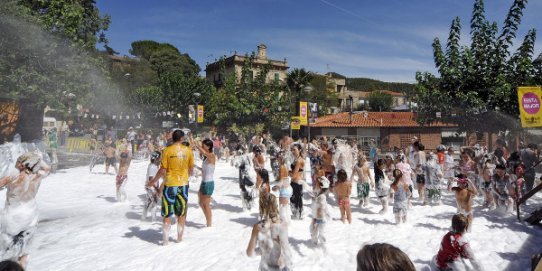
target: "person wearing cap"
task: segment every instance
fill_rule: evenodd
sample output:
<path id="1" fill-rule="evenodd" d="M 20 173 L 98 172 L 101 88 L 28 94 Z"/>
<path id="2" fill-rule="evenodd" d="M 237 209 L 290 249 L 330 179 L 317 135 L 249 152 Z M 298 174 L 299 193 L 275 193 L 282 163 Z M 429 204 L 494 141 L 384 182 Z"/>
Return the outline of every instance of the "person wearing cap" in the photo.
<path id="1" fill-rule="evenodd" d="M 470 231 L 472 223 L 473 217 L 473 210 L 472 206 L 474 197 L 476 196 L 478 192 L 475 186 L 471 180 L 467 178 L 464 174 L 458 174 L 454 180 L 451 185 L 453 192 L 454 190 L 457 206 L 457 212 L 466 216 L 468 220 L 468 224 L 467 231 Z"/>
<path id="2" fill-rule="evenodd" d="M 310 227 L 311 239 L 314 245 L 325 245 L 326 239 L 324 235 L 325 225 L 328 220 L 329 220 L 330 216 L 326 197 L 326 193 L 330 186 L 330 181 L 326 177 L 322 176 L 323 177 L 318 177 L 317 182 L 319 183 L 318 188 L 311 193 L 313 198 L 312 205 L 312 216 L 313 218 Z"/>
<path id="3" fill-rule="evenodd" d="M 20 156 L 16 162 L 15 167 L 18 171 L 13 170 L 9 175 L 0 179 L 0 190 L 7 186 L 6 201 L 2 214 L 0 217 L 0 260 L 8 260 L 18 261 L 21 266 L 26 267 L 26 263 L 29 252 L 29 245 L 37 228 L 38 220 L 38 209 L 36 200 L 36 196 L 41 182 L 50 172 L 50 168 L 36 153 L 27 152 Z"/>
<path id="4" fill-rule="evenodd" d="M 169 241 L 169 233 L 171 222 L 171 218 L 173 215 L 177 216 L 178 223 L 177 230 L 177 242 L 182 241 L 186 221 L 188 192 L 188 178 L 194 167 L 194 160 L 193 153 L 191 148 L 183 145 L 184 132 L 181 130 L 177 130 L 172 133 L 173 144 L 163 150 L 160 170 L 148 185 L 153 186 L 161 177 L 165 175 L 164 187 L 162 195 L 162 209 L 161 214 L 163 217 L 163 245 L 167 245 Z"/>

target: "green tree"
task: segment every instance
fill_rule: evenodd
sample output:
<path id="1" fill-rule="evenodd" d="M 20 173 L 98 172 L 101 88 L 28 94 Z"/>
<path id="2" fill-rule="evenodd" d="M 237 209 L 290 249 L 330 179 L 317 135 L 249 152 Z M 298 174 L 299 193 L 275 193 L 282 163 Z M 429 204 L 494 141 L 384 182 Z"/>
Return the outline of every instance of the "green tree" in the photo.
<path id="1" fill-rule="evenodd" d="M 307 71 L 303 68 L 296 68 L 287 73 L 287 78 L 286 83 L 291 92 L 291 94 L 295 99 L 295 111 L 296 115 L 299 115 L 299 103 L 304 95 L 304 88 L 309 85 L 314 76 L 313 72 Z"/>
<path id="2" fill-rule="evenodd" d="M 183 116 L 187 116 L 188 112 L 188 105 L 195 104 L 195 98 L 194 93 L 198 92 L 201 96 L 200 104 L 205 104 L 205 101 L 209 99 L 215 95 L 214 87 L 207 82 L 204 78 L 193 76 L 185 76 L 180 73 L 168 73 L 160 78 L 159 86 L 161 91 L 161 109 L 163 110 L 181 113 Z"/>
<path id="3" fill-rule="evenodd" d="M 44 108 L 48 106 L 61 112 L 68 112 L 78 104 L 87 105 L 100 98 L 100 92 L 111 88 L 104 73 L 102 62 L 95 49 L 96 42 L 106 42 L 103 32 L 108 28 L 109 16 L 101 16 L 94 2 L 82 0 L 74 1 L 61 0 L 41 1 L 22 1 L 8 0 L 0 2 L 0 87 L 3 95 L 18 101 L 20 109 L 17 131 L 25 141 L 40 139 Z M 107 104 L 114 106 L 113 99 L 103 99 Z"/>
<path id="4" fill-rule="evenodd" d="M 199 66 L 186 54 L 180 54 L 173 50 L 169 49 L 163 49 L 155 52 L 151 54 L 150 58 L 150 62 L 152 67 L 156 72 L 159 78 L 163 76 L 170 73 L 180 73 L 186 76 L 196 76 L 199 72 Z"/>
<path id="5" fill-rule="evenodd" d="M 335 86 L 333 82 L 327 80 L 327 76 L 321 75 L 313 75 L 313 77 L 309 84 L 314 88 L 311 92 L 307 94 L 310 99 L 310 102 L 317 103 L 318 107 L 318 116 L 322 116 L 328 114 L 330 109 L 337 106 L 339 102 L 338 97 L 335 91 Z"/>
<path id="6" fill-rule="evenodd" d="M 187 54 L 183 54 L 174 46 L 168 43 L 160 43 L 149 40 L 142 41 L 136 41 L 131 44 L 130 54 L 140 57 L 150 62 L 154 70 L 155 70 L 159 77 L 168 73 L 175 73 L 179 72 L 186 76 L 197 76 L 201 69 L 197 63 Z"/>
<path id="7" fill-rule="evenodd" d="M 389 94 L 381 91 L 372 91 L 369 95 L 367 100 L 371 111 L 375 111 L 384 112 L 391 111 L 393 103 L 393 99 L 392 95 Z"/>
<path id="8" fill-rule="evenodd" d="M 140 41 L 136 41 L 132 42 L 131 47 L 129 51 L 130 54 L 143 58 L 149 61 L 152 54 L 158 51 L 163 50 L 167 50 L 167 49 L 175 51 L 177 54 L 181 54 L 179 50 L 174 46 L 168 43 L 159 43 L 155 41 L 149 40 L 144 40 Z"/>
<path id="9" fill-rule="evenodd" d="M 366 91 L 383 90 L 388 90 L 403 93 L 409 95 L 413 93 L 415 88 L 415 84 L 403 83 L 385 82 L 373 79 L 365 78 L 346 78 L 346 84 L 350 90 Z"/>
<path id="10" fill-rule="evenodd" d="M 418 106 L 418 120 L 422 123 L 428 123 L 439 120 L 448 122 L 457 123 L 462 130 L 495 132 L 517 128 L 519 112 L 516 87 L 524 85 L 540 84 L 540 75 L 533 60 L 535 35 L 535 29 L 529 30 L 522 43 L 514 53 L 511 52 L 526 4 L 527 0 L 515 0 L 510 9 L 500 32 L 496 23 L 491 23 L 485 18 L 484 2 L 480 0 L 475 0 L 470 27 L 471 46 L 460 46 L 460 36 L 461 26 L 459 18 L 455 18 L 452 23 L 445 50 L 441 46 L 440 40 L 436 37 L 433 43 L 434 59 L 440 78 L 428 72 L 417 72 L 416 77 L 417 82 L 416 99 Z M 442 112 L 440 120 L 436 116 L 436 112 Z"/>

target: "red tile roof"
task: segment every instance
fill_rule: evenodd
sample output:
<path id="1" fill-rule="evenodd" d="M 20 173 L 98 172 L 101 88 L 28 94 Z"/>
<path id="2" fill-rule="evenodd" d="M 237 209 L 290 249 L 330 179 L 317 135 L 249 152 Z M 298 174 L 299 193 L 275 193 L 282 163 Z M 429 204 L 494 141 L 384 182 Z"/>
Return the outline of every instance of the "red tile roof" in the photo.
<path id="1" fill-rule="evenodd" d="M 315 124 L 311 124 L 311 127 L 398 127 L 396 128 L 405 127 L 422 127 L 416 120 L 416 114 L 412 112 L 355 112 L 352 116 L 352 122 L 350 122 L 350 114 L 347 112 L 343 112 L 337 114 L 324 116 L 317 119 Z M 424 125 L 428 127 L 454 127 L 457 125 L 438 122 Z"/>

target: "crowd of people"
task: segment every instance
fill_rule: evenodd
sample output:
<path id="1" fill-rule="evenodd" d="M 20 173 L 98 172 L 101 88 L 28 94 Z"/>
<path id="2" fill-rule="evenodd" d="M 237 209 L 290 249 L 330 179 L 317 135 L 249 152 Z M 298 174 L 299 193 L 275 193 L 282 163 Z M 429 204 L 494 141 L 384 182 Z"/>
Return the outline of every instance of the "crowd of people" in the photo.
<path id="1" fill-rule="evenodd" d="M 492 210 L 497 208 L 504 213 L 511 212 L 523 195 L 532 189 L 535 181 L 535 168 L 539 156 L 536 144 L 520 145 L 520 149 L 511 152 L 502 139 L 498 139 L 492 152 L 478 145 L 456 148 L 440 145 L 432 152 L 425 150 L 425 146 L 415 136 L 407 148 L 384 153 L 370 150 L 370 161 L 354 140 L 320 138 L 310 141 L 296 141 L 285 135 L 275 146 L 273 142 L 264 145 L 260 137 L 254 137 L 252 141 L 237 148 L 236 159 L 241 176 L 250 176 L 246 171 L 252 163 L 256 181 L 262 178 L 262 172 L 268 172 L 261 168 L 262 162 L 258 160 L 263 150 L 268 149 L 271 166 L 276 175 L 276 184 L 272 189 L 279 192 L 278 205 L 264 211 L 260 210 L 261 221 L 254 226 L 253 233 L 247 249 L 247 255 L 253 255 L 257 236 L 262 244 L 274 240 L 272 235 L 258 235 L 268 223 L 280 224 L 281 232 L 287 233 L 290 219 L 302 219 L 305 215 L 303 208 L 303 192 L 312 197 L 312 217 L 310 225 L 311 240 L 315 246 L 325 246 L 326 241 L 324 229 L 329 217 L 327 198 L 333 198 L 340 211 L 340 222 L 352 223 L 350 197 L 355 182 L 359 208 L 367 208 L 369 204 L 369 193 L 372 189 L 382 206 L 380 214 L 388 214 L 388 205 L 393 204 L 392 212 L 397 224 L 406 223 L 413 199 L 419 201 L 421 205 L 438 205 L 442 203 L 443 189 L 454 193 L 458 213 L 452 217 L 452 230 L 443 237 L 440 249 L 433 262 L 439 270 L 453 270 L 456 265 L 468 261 L 475 270 L 482 269 L 463 235 L 471 231 L 474 211 L 475 198 L 483 199 L 482 209 Z M 262 265 L 276 267 L 280 269 L 289 268 L 290 259 L 287 238 L 281 237 L 280 252 L 272 262 L 262 254 Z M 259 182 L 243 182 L 240 177 L 241 188 L 246 194 L 267 197 L 269 190 Z M 304 171 L 306 161 L 310 161 L 310 173 Z M 253 156 L 245 152 L 252 145 Z M 370 173 L 371 164 L 371 160 L 374 174 Z M 458 152 L 460 159 L 455 159 Z"/>
<path id="2" fill-rule="evenodd" d="M 452 217 L 452 230 L 443 237 L 440 249 L 434 259 L 434 265 L 441 270 L 452 270 L 459 259 L 468 259 L 478 270 L 482 269 L 463 235 L 472 229 L 474 198 L 483 198 L 483 207 L 490 210 L 497 208 L 509 213 L 522 196 L 533 188 L 535 181 L 535 167 L 538 161 L 538 150 L 535 144 L 521 145 L 519 150 L 510 150 L 500 138 L 492 152 L 478 145 L 456 149 L 440 145 L 432 152 L 427 151 L 421 141 L 414 137 L 410 145 L 404 149 L 396 148 L 392 152 L 380 153 L 372 142 L 367 157 L 363 148 L 354 140 L 322 137 L 307 141 L 296 140 L 284 135 L 277 143 L 268 135 L 257 136 L 231 144 L 219 137 L 195 138 L 180 129 L 173 129 L 153 138 L 150 133 L 138 132 L 130 127 L 123 139 L 117 139 L 116 134 L 108 133 L 99 151 L 105 156 L 105 174 L 112 167 L 116 174 L 115 186 L 118 202 L 127 199 L 125 188 L 132 159 L 140 150 L 145 150 L 145 155 L 138 157 L 149 159 L 144 189 L 147 194 L 141 219 L 146 219 L 150 212 L 153 221 L 159 208 L 162 219 L 162 245 L 169 244 L 172 219 L 177 219 L 176 241 L 181 243 L 187 218 L 189 180 L 199 179 L 198 203 L 204 214 L 207 228 L 212 226 L 212 196 L 214 192 L 215 166 L 221 160 L 239 169 L 240 202 L 243 208 L 249 210 L 258 204 L 260 220 L 253 227 L 246 251 L 247 256 L 253 256 L 258 245 L 261 253 L 260 270 L 293 270 L 287 231 L 292 219 L 304 220 L 308 215 L 304 207 L 304 194 L 312 198 L 309 228 L 312 243 L 316 247 L 326 247 L 326 225 L 330 219 L 329 202 L 333 202 L 339 209 L 341 223 L 352 223 L 351 195 L 354 194 L 359 208 L 368 208 L 371 190 L 381 206 L 380 215 L 389 214 L 388 206 L 392 204 L 392 213 L 397 224 L 408 223 L 408 214 L 413 208 L 412 201 L 417 200 L 423 205 L 441 205 L 444 190 L 453 191 L 457 205 L 457 214 Z M 13 202 L 34 202 L 37 189 L 20 191 L 21 187 L 41 180 L 49 170 L 46 164 L 26 153 L 16 163 L 19 173 L 0 179 L 0 187 L 8 187 L 7 208 L 18 205 Z M 365 245 L 358 253 L 358 270 L 415 270 L 407 255 L 396 252 L 397 248 L 385 244 Z M 35 230 L 37 221 L 30 221 L 23 231 L 9 233 L 1 232 L 17 248 L 9 258 L 20 261 L 24 265 L 27 253 L 25 248 Z M 365 267 L 370 259 L 385 261 L 374 255 L 388 255 L 398 261 L 398 268 L 379 269 L 389 263 L 372 264 L 373 269 Z M 459 161 L 455 158 L 457 151 L 460 155 Z"/>

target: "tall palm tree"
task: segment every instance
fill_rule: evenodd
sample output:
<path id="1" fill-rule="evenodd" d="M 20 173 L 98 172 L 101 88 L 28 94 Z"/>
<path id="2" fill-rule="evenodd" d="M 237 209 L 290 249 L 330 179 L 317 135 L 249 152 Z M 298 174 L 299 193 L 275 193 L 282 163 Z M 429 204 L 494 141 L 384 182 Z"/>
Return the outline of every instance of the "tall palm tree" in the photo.
<path id="1" fill-rule="evenodd" d="M 299 114 L 297 105 L 301 99 L 301 95 L 303 88 L 307 86 L 312 81 L 313 77 L 313 72 L 307 71 L 303 68 L 296 68 L 287 73 L 287 78 L 286 83 L 290 91 L 294 93 L 291 94 L 297 94 L 296 97 L 296 114 Z"/>

